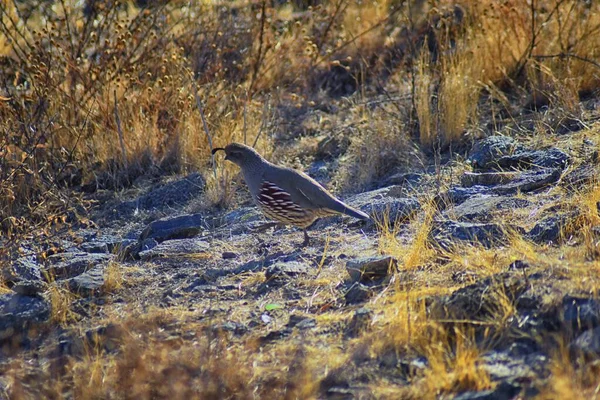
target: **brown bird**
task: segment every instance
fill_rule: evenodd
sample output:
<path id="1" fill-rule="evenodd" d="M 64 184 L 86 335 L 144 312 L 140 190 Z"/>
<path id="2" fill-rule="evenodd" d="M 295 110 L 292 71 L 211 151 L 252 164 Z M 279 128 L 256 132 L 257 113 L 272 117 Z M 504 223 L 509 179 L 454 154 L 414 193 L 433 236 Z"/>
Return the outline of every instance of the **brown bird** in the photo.
<path id="1" fill-rule="evenodd" d="M 223 148 L 215 148 L 212 152 L 213 156 L 217 151 L 224 151 L 226 155 L 225 159 L 234 163 L 240 167 L 246 183 L 254 201 L 268 218 L 284 224 L 289 224 L 302 228 L 304 235 L 302 246 L 306 246 L 310 239 L 306 230 L 316 219 L 336 214 L 343 214 L 365 220 L 371 219 L 368 215 L 343 203 L 332 195 L 316 181 L 302 172 L 289 168 L 274 165 L 265 159 L 251 147 L 237 143 L 232 143 Z"/>

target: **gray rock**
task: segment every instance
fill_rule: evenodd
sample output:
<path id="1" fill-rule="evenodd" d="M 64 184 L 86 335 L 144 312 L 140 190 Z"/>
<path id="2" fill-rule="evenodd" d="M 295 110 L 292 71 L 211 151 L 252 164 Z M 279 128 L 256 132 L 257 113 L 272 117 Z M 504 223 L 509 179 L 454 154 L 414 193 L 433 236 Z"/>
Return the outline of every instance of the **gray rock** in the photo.
<path id="1" fill-rule="evenodd" d="M 194 238 L 192 239 L 187 239 L 171 240 L 165 241 L 150 249 L 140 252 L 139 255 L 142 260 L 148 260 L 161 257 L 184 256 L 190 257 L 200 253 L 206 253 L 210 247 L 208 243 L 198 238 Z"/>
<path id="2" fill-rule="evenodd" d="M 551 215 L 541 220 L 527 233 L 527 237 L 531 240 L 537 243 L 556 243 L 560 241 L 563 229 L 577 216 L 573 213 L 564 213 L 566 214 Z"/>
<path id="3" fill-rule="evenodd" d="M 19 258 L 11 264 L 11 268 L 2 269 L 2 279 L 8 283 L 13 283 L 21 281 L 42 281 L 42 274 L 43 266 L 37 263 L 36 255 L 28 256 Z"/>
<path id="4" fill-rule="evenodd" d="M 507 172 L 487 172 L 481 173 L 465 172 L 461 178 L 461 183 L 463 187 L 469 187 L 477 185 L 486 186 L 502 184 L 508 183 L 517 177 L 519 173 L 515 171 L 509 171 Z"/>
<path id="5" fill-rule="evenodd" d="M 345 294 L 345 301 L 347 305 L 361 303 L 366 301 L 382 289 L 380 285 L 374 286 L 370 286 L 363 284 L 359 282 L 354 282 L 348 289 Z"/>
<path id="6" fill-rule="evenodd" d="M 356 337 L 369 329 L 372 319 L 372 311 L 366 308 L 362 307 L 356 310 L 352 318 L 348 324 L 345 332 L 348 337 Z"/>
<path id="7" fill-rule="evenodd" d="M 482 223 L 460 222 L 445 220 L 443 221 L 435 221 L 430 234 L 431 240 L 446 249 L 450 249 L 456 241 L 465 242 L 471 244 L 478 244 L 483 246 L 489 248 L 506 243 L 506 233 L 507 227 L 492 223 Z M 513 229 L 519 230 L 519 228 L 511 227 Z"/>
<path id="8" fill-rule="evenodd" d="M 205 184 L 204 178 L 198 173 L 193 173 L 183 178 L 163 185 L 163 186 L 156 188 L 134 200 L 125 202 L 117 206 L 116 210 L 119 215 L 130 215 L 139 210 L 159 210 L 172 207 L 176 205 L 183 204 L 191 199 L 201 195 L 204 190 Z"/>
<path id="9" fill-rule="evenodd" d="M 26 296 L 37 296 L 43 293 L 47 288 L 46 284 L 42 281 L 36 280 L 26 280 L 20 281 L 14 284 L 11 288 L 15 293 Z"/>
<path id="10" fill-rule="evenodd" d="M 238 257 L 238 254 L 234 252 L 228 251 L 226 251 L 222 253 L 222 258 L 225 259 L 234 259 Z"/>
<path id="11" fill-rule="evenodd" d="M 0 341 L 4 341 L 14 336 L 26 336 L 29 329 L 43 323 L 47 322 L 50 316 L 50 307 L 47 302 L 37 297 L 32 297 L 15 294 L 0 295 Z"/>
<path id="12" fill-rule="evenodd" d="M 141 234 L 138 241 L 142 242 L 147 239 L 154 239 L 158 242 L 174 239 L 180 239 L 189 238 L 197 235 L 204 229 L 202 228 L 205 218 L 202 214 L 191 214 L 161 219 L 154 221 L 147 226 Z"/>
<path id="13" fill-rule="evenodd" d="M 574 190 L 579 190 L 583 188 L 587 185 L 595 181 L 600 175 L 600 169 L 596 166 L 589 164 L 582 164 L 570 172 L 565 175 L 561 181 L 562 185 Z"/>
<path id="14" fill-rule="evenodd" d="M 563 298 L 562 307 L 562 319 L 564 324 L 569 328 L 575 331 L 579 331 L 596 328 L 600 325 L 600 301 L 596 299 L 575 297 L 568 295 Z"/>
<path id="15" fill-rule="evenodd" d="M 104 276 L 105 266 L 100 265 L 66 281 L 70 291 L 86 296 L 93 295 L 101 290 L 105 281 Z"/>
<path id="16" fill-rule="evenodd" d="M 477 392 L 471 391 L 464 392 L 454 397 L 454 400 L 512 400 L 523 390 L 518 384 L 510 382 L 503 381 L 493 389 L 485 390 Z"/>
<path id="17" fill-rule="evenodd" d="M 80 247 L 82 251 L 89 253 L 109 253 L 109 251 L 107 243 L 92 241 L 94 242 L 89 242 L 83 243 Z"/>
<path id="18" fill-rule="evenodd" d="M 531 150 L 521 151 L 514 154 L 501 157 L 497 160 L 497 166 L 500 170 L 521 169 L 543 168 L 556 169 L 564 169 L 570 161 L 570 157 L 567 154 L 560 150 L 555 148 L 550 148 L 543 150 Z"/>
<path id="19" fill-rule="evenodd" d="M 310 329 L 316 327 L 317 323 L 314 318 L 309 318 L 299 315 L 291 315 L 288 322 L 287 327 L 291 328 L 295 327 L 302 330 Z"/>
<path id="20" fill-rule="evenodd" d="M 370 257 L 366 257 L 348 260 L 346 264 L 346 269 L 352 281 L 357 282 L 369 282 L 385 278 L 397 269 L 398 260 L 394 257 L 388 256 L 372 256 Z"/>
<path id="21" fill-rule="evenodd" d="M 265 277 L 267 281 L 272 279 L 286 277 L 291 277 L 308 274 L 310 268 L 306 263 L 294 261 L 290 261 L 288 262 L 277 262 L 266 269 L 265 273 Z"/>
<path id="22" fill-rule="evenodd" d="M 515 194 L 519 192 L 525 193 L 540 189 L 549 185 L 557 182 L 561 175 L 561 170 L 557 169 L 540 169 L 534 171 L 522 173 L 512 181 L 503 185 L 496 186 L 491 188 L 493 193 L 501 195 Z"/>
<path id="23" fill-rule="evenodd" d="M 418 184 L 423 181 L 425 175 L 417 173 L 411 172 L 406 173 L 397 173 L 390 176 L 384 179 L 381 186 L 386 187 L 396 185 L 405 185 L 414 186 Z"/>
<path id="24" fill-rule="evenodd" d="M 491 188 L 486 186 L 475 185 L 470 187 L 460 187 L 456 186 L 449 189 L 444 193 L 440 194 L 436 199 L 436 204 L 441 207 L 445 207 L 452 204 L 458 205 L 469 199 L 473 197 L 490 196 L 494 194 Z"/>
<path id="25" fill-rule="evenodd" d="M 360 207 L 361 210 L 371 216 L 376 221 L 381 222 L 388 221 L 393 225 L 409 218 L 415 214 L 420 208 L 420 204 L 415 198 L 385 198 L 374 200 L 373 202 L 365 204 Z"/>
<path id="26" fill-rule="evenodd" d="M 44 277 L 49 281 L 56 279 L 67 279 L 81 274 L 99 265 L 105 265 L 114 258 L 114 255 L 94 253 L 60 253 L 50 256 L 48 259 L 49 264 L 45 269 L 46 276 Z"/>
<path id="27" fill-rule="evenodd" d="M 528 288 L 528 283 L 524 279 L 509 273 L 503 273 L 494 275 L 454 291 L 451 295 L 430 298 L 428 306 L 429 315 L 434 319 L 483 320 L 487 318 L 492 318 L 497 308 L 497 293 L 502 293 L 510 300 L 515 302 Z"/>
<path id="28" fill-rule="evenodd" d="M 591 356 L 596 357 L 600 356 L 600 326 L 594 329 L 590 329 L 585 331 L 575 339 L 571 345 L 572 350 L 576 351 L 578 353 L 582 353 Z"/>
<path id="29" fill-rule="evenodd" d="M 491 136 L 479 141 L 475 144 L 469 156 L 468 160 L 475 170 L 486 170 L 491 168 L 496 164 L 497 160 L 503 156 L 508 156 L 518 151 L 521 151 L 525 148 L 512 138 L 505 136 Z"/>
<path id="30" fill-rule="evenodd" d="M 59 337 L 58 352 L 62 355 L 67 355 L 75 357 L 81 357 L 92 352 L 97 352 L 98 350 L 109 353 L 113 353 L 118 350 L 126 333 L 125 329 L 119 325 L 110 323 L 108 325 L 95 327 L 86 331 L 83 335 L 79 335 L 72 332 L 67 334 L 64 334 Z"/>
<path id="31" fill-rule="evenodd" d="M 468 199 L 459 205 L 445 212 L 446 215 L 451 216 L 459 221 L 477 221 L 482 222 L 490 220 L 492 216 L 492 212 L 500 208 L 501 204 L 509 200 L 509 198 L 501 196 L 489 196 L 476 196 Z"/>

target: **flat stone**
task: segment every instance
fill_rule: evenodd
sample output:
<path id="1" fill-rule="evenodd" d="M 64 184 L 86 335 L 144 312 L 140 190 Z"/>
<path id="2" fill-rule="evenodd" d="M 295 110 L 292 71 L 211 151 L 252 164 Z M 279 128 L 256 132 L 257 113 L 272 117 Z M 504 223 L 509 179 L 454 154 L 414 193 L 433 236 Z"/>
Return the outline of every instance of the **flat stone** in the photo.
<path id="1" fill-rule="evenodd" d="M 191 214 L 189 215 L 185 215 L 161 219 L 154 221 L 148 225 L 140 235 L 139 239 L 140 243 L 147 239 L 154 239 L 158 242 L 175 239 L 181 239 L 193 237 L 202 232 L 203 228 L 202 228 L 205 218 L 202 214 Z"/>
<path id="2" fill-rule="evenodd" d="M 584 298 L 567 295 L 563 298 L 562 307 L 562 320 L 566 326 L 575 331 L 579 331 L 597 328 L 600 324 L 600 301 L 592 298 Z"/>
<path id="3" fill-rule="evenodd" d="M 497 224 L 489 223 L 455 222 L 457 221 L 444 220 L 435 222 L 430 235 L 433 241 L 444 248 L 449 249 L 458 241 L 475 245 L 480 245 L 489 248 L 499 245 L 506 244 L 506 227 Z M 511 228 L 520 230 L 517 226 Z"/>
<path id="4" fill-rule="evenodd" d="M 415 198 L 385 198 L 383 199 L 378 199 L 364 205 L 360 206 L 360 210 L 371 216 L 374 220 L 380 222 L 389 221 L 392 225 L 403 221 L 414 215 L 420 208 L 420 204 Z"/>
<path id="5" fill-rule="evenodd" d="M 47 273 L 47 280 L 60 279 L 67 279 L 81 274 L 99 265 L 105 265 L 115 257 L 113 255 L 96 253 L 61 253 L 50 256 L 48 259 L 49 264 L 44 271 Z"/>
<path id="6" fill-rule="evenodd" d="M 556 148 L 548 148 L 550 149 L 538 150 L 531 150 L 521 151 L 514 154 L 501 157 L 497 160 L 497 166 L 500 170 L 523 169 L 545 168 L 562 170 L 568 165 L 570 158 L 566 153 Z"/>
<path id="7" fill-rule="evenodd" d="M 463 187 L 469 187 L 477 185 L 488 186 L 493 185 L 504 184 L 508 183 L 517 177 L 520 173 L 513 171 L 508 172 L 487 172 L 483 173 L 465 172 L 461 178 L 461 183 Z"/>
<path id="8" fill-rule="evenodd" d="M 491 168 L 497 161 L 500 157 L 510 155 L 518 151 L 523 150 L 523 146 L 510 137 L 497 135 L 488 137 L 477 142 L 473 147 L 468 159 L 474 169 L 483 170 Z"/>
<path id="9" fill-rule="evenodd" d="M 596 327 L 598 328 L 590 329 L 585 331 L 575 339 L 571 345 L 571 348 L 577 352 L 585 354 L 591 356 L 596 357 L 600 356 L 600 327 Z"/>
<path id="10" fill-rule="evenodd" d="M 551 215 L 539 221 L 527 234 L 528 238 L 536 243 L 558 243 L 561 238 L 563 229 L 577 216 L 573 213 L 563 213 L 565 214 Z"/>
<path id="11" fill-rule="evenodd" d="M 11 287 L 12 291 L 18 294 L 26 296 L 37 296 L 43 293 L 47 288 L 46 284 L 40 280 L 23 280 L 25 281 L 20 281 Z"/>
<path id="12" fill-rule="evenodd" d="M 390 256 L 372 256 L 348 260 L 346 264 L 346 269 L 352 281 L 357 282 L 370 282 L 376 280 L 380 280 L 390 275 L 390 273 L 397 269 L 397 259 Z"/>
<path id="13" fill-rule="evenodd" d="M 104 276 L 105 266 L 100 265 L 66 281 L 70 290 L 75 293 L 87 296 L 93 295 L 101 290 L 105 281 Z"/>
<path id="14" fill-rule="evenodd" d="M 471 221 L 476 220 L 481 222 L 490 220 L 492 216 L 492 212 L 498 209 L 500 204 L 508 200 L 508 197 L 498 196 L 489 196 L 481 196 L 471 197 L 459 205 L 447 211 L 446 214 L 460 221 L 466 220 Z"/>
<path id="15" fill-rule="evenodd" d="M 372 311 L 367 308 L 361 307 L 355 311 L 353 316 L 346 328 L 345 334 L 349 337 L 356 337 L 369 329 L 373 316 Z"/>
<path id="16" fill-rule="evenodd" d="M 139 255 L 142 260 L 148 260 L 156 258 L 169 257 L 176 256 L 191 257 L 198 254 L 207 253 L 210 247 L 209 243 L 197 238 L 192 239 L 187 239 L 171 240 L 165 241 L 150 249 L 140 252 Z"/>
<path id="17" fill-rule="evenodd" d="M 548 168 L 524 173 L 521 173 L 517 178 L 510 182 L 505 184 L 493 187 L 491 189 L 493 193 L 501 195 L 515 194 L 519 192 L 525 193 L 537 190 L 545 187 L 558 181 L 561 175 L 561 170 Z"/>
<path id="18" fill-rule="evenodd" d="M 13 283 L 21 281 L 42 281 L 42 274 L 43 266 L 37 263 L 37 259 L 35 255 L 28 256 L 19 258 L 12 263 L 10 268 L 6 268 L 2 270 L 2 279 L 8 283 Z"/>
<path id="19" fill-rule="evenodd" d="M 47 322 L 50 316 L 50 307 L 48 303 L 40 298 L 25 296 L 17 294 L 0 295 L 0 341 L 4 341 L 15 336 L 26 336 L 29 329 L 43 323 Z"/>
<path id="20" fill-rule="evenodd" d="M 308 274 L 310 269 L 308 265 L 302 262 L 292 261 L 286 262 L 277 262 L 267 268 L 265 272 L 265 276 L 266 280 L 270 280 L 275 278 L 288 277 L 293 277 Z"/>

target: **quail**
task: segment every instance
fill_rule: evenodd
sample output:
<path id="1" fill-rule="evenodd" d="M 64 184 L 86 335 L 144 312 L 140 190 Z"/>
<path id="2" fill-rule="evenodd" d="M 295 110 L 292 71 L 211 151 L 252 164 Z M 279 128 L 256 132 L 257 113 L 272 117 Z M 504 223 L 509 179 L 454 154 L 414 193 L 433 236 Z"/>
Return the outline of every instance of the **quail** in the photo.
<path id="1" fill-rule="evenodd" d="M 277 222 L 296 226 L 302 229 L 304 234 L 304 241 L 301 246 L 306 246 L 310 239 L 306 230 L 316 219 L 336 214 L 343 214 L 365 220 L 371 219 L 368 215 L 343 203 L 332 195 L 316 181 L 302 172 L 270 163 L 251 147 L 237 143 L 232 143 L 223 148 L 215 148 L 212 152 L 213 156 L 218 150 L 226 153 L 225 160 L 229 160 L 239 166 L 253 199 L 265 216 Z"/>

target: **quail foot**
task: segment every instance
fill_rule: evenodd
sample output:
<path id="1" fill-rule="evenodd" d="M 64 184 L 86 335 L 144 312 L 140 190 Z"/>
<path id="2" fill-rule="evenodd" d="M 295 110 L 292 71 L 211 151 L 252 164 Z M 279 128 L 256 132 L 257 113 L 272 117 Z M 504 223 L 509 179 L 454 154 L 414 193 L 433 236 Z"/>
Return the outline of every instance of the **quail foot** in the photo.
<path id="1" fill-rule="evenodd" d="M 226 153 L 225 160 L 229 160 L 239 166 L 254 201 L 259 207 L 265 216 L 279 223 L 293 225 L 302 229 L 304 233 L 304 241 L 301 246 L 306 246 L 310 239 L 306 230 L 316 219 L 336 214 L 343 214 L 365 220 L 371 219 L 368 215 L 343 203 L 331 194 L 315 180 L 302 172 L 270 163 L 251 147 L 237 143 L 232 143 L 223 148 L 215 148 L 212 152 L 213 156 L 218 150 Z"/>

